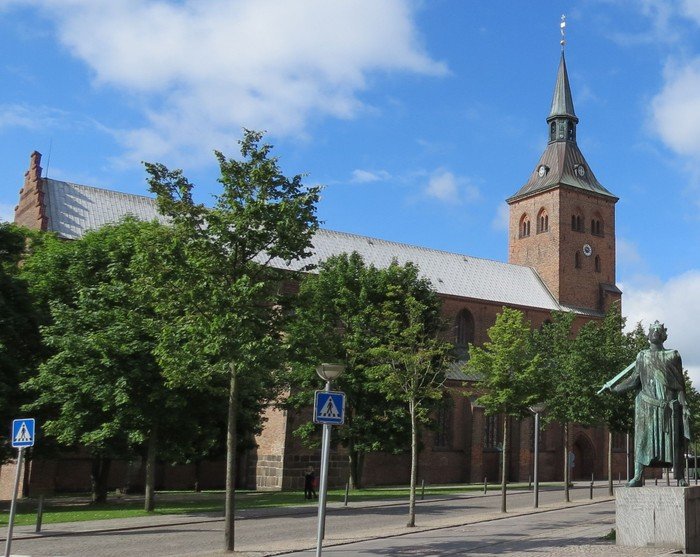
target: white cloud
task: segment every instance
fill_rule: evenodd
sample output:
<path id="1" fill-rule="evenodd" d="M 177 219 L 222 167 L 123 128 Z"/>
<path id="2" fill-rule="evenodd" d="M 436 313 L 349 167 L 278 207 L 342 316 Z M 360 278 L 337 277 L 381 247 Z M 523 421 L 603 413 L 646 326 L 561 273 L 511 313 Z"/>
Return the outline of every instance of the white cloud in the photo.
<path id="1" fill-rule="evenodd" d="M 59 110 L 41 106 L 30 106 L 22 104 L 0 104 L 0 130 L 7 128 L 23 128 L 31 130 L 42 129 L 56 125 L 65 117 L 65 113 Z"/>
<path id="2" fill-rule="evenodd" d="M 360 169 L 355 169 L 352 174 L 351 183 L 367 183 L 379 181 L 385 181 L 391 179 L 391 174 L 384 170 L 372 171 Z"/>
<path id="3" fill-rule="evenodd" d="M 655 130 L 666 145 L 678 154 L 691 157 L 697 157 L 700 152 L 700 57 L 682 66 L 671 63 L 667 65 L 665 72 L 665 82 L 663 88 L 652 100 L 652 123 Z"/>
<path id="4" fill-rule="evenodd" d="M 456 176 L 451 172 L 444 169 L 438 169 L 432 175 L 429 180 L 425 193 L 429 196 L 448 203 L 458 203 L 474 201 L 480 197 L 480 192 L 475 186 L 471 185 L 466 178 Z"/>
<path id="5" fill-rule="evenodd" d="M 681 6 L 681 10 L 684 16 L 694 21 L 695 23 L 700 24 L 700 3 L 696 0 L 683 0 Z"/>
<path id="6" fill-rule="evenodd" d="M 113 86 L 133 94 L 133 101 L 142 103 L 145 125 L 117 133 L 132 159 L 152 159 L 177 155 L 192 160 L 210 154 L 212 148 L 227 149 L 240 134 L 240 127 L 267 129 L 270 133 L 303 136 L 309 119 L 321 117 L 352 118 L 365 108 L 359 95 L 367 86 L 367 77 L 374 72 L 408 72 L 434 76 L 447 73 L 445 64 L 431 59 L 423 47 L 414 22 L 417 4 L 408 0 L 296 0 L 186 0 L 182 1 L 110 0 L 31 0 L 56 26 L 59 42 L 92 70 L 96 86 Z"/>
<path id="7" fill-rule="evenodd" d="M 683 360 L 684 367 L 688 369 L 696 387 L 700 387 L 700 342 L 698 342 L 697 321 L 700 314 L 700 270 L 690 270 L 663 283 L 659 283 L 655 286 L 645 285 L 623 284 L 623 313 L 628 319 L 628 328 L 634 327 L 640 320 L 646 327 L 656 319 L 666 324 L 669 334 L 667 347 L 679 350 Z"/>
<path id="8" fill-rule="evenodd" d="M 509 227 L 510 209 L 509 205 L 506 202 L 499 204 L 496 214 L 492 222 L 492 229 L 500 231 L 508 231 Z"/>
<path id="9" fill-rule="evenodd" d="M 635 243 L 624 238 L 617 238 L 616 243 L 616 258 L 618 262 L 627 266 L 638 265 L 643 262 L 643 260 Z"/>
<path id="10" fill-rule="evenodd" d="M 0 202 L 0 222 L 4 221 L 7 222 L 12 222 L 14 219 L 14 205 L 5 204 Z"/>

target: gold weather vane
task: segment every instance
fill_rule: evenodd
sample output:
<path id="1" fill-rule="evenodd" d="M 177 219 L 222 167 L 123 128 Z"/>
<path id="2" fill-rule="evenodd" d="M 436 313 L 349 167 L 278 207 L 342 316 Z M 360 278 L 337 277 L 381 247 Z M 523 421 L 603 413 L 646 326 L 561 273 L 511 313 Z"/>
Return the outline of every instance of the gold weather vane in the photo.
<path id="1" fill-rule="evenodd" d="M 566 24 L 566 16 L 562 14 L 561 18 L 560 29 L 561 33 L 561 37 L 562 37 L 560 42 L 562 51 L 564 51 L 564 49 L 566 42 L 565 36 Z"/>

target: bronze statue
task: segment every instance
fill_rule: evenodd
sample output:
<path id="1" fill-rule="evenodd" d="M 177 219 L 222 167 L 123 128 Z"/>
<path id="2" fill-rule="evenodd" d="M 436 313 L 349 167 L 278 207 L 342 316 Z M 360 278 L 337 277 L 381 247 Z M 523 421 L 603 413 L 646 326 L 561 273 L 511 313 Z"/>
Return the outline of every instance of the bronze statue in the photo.
<path id="1" fill-rule="evenodd" d="M 607 388 L 616 393 L 622 393 L 633 390 L 637 391 L 635 402 L 635 469 L 634 476 L 628 483 L 629 488 L 642 486 L 642 476 L 645 466 L 658 467 L 673 467 L 675 477 L 681 486 L 686 486 L 684 452 L 690 436 L 688 408 L 686 404 L 685 383 L 680 354 L 675 350 L 664 349 L 663 343 L 667 338 L 667 331 L 663 324 L 656 321 L 650 326 L 648 336 L 650 347 L 639 352 L 635 362 L 603 386 L 599 392 Z"/>

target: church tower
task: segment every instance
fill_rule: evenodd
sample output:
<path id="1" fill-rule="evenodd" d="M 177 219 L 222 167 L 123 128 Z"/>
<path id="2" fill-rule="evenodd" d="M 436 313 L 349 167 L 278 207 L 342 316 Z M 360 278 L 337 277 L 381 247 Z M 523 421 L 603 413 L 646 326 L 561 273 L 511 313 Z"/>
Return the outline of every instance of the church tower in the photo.
<path id="1" fill-rule="evenodd" d="M 550 113 L 546 120 L 548 127 L 548 145 L 526 183 L 507 202 L 510 206 L 509 229 L 509 262 L 533 267 L 554 296 L 562 306 L 602 313 L 615 301 L 620 299 L 621 292 L 615 285 L 615 204 L 619 199 L 602 186 L 587 163 L 576 142 L 578 119 L 575 113 L 564 54 L 562 40 L 562 51 Z"/>

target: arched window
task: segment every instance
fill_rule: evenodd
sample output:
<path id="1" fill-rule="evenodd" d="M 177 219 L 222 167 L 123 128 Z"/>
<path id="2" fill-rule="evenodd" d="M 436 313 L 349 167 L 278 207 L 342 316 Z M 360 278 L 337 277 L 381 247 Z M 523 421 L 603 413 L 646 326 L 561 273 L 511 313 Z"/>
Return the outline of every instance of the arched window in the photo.
<path id="1" fill-rule="evenodd" d="M 530 236 L 530 220 L 526 213 L 520 218 L 519 233 L 519 237 L 521 238 Z"/>
<path id="2" fill-rule="evenodd" d="M 463 308 L 457 315 L 455 321 L 455 346 L 457 350 L 463 352 L 459 355 L 466 356 L 469 343 L 474 343 L 475 330 L 474 325 L 474 320 L 473 316 L 469 310 Z"/>
<path id="3" fill-rule="evenodd" d="M 550 140 L 552 141 L 556 139 L 556 122 L 553 121 L 550 126 Z"/>
<path id="4" fill-rule="evenodd" d="M 495 449 L 498 447 L 500 438 L 499 431 L 499 415 L 490 415 L 484 417 L 484 449 Z"/>
<path id="5" fill-rule="evenodd" d="M 570 142 L 574 140 L 575 130 L 574 126 L 572 122 L 568 122 L 567 125 L 567 138 Z"/>
<path id="6" fill-rule="evenodd" d="M 537 225 L 537 233 L 548 232 L 548 216 L 545 209 L 541 209 L 538 214 Z"/>
<path id="7" fill-rule="evenodd" d="M 578 250 L 575 254 L 575 268 L 581 268 L 581 255 L 579 251 Z"/>
<path id="8" fill-rule="evenodd" d="M 595 268 L 595 272 L 600 273 L 601 271 L 601 263 L 600 258 L 597 254 L 595 258 L 595 264 L 594 262 Z"/>
<path id="9" fill-rule="evenodd" d="M 583 232 L 584 230 L 583 219 L 581 215 L 579 214 L 573 214 L 572 217 L 571 221 L 572 225 L 571 227 L 573 231 Z"/>
<path id="10" fill-rule="evenodd" d="M 599 215 L 595 215 L 593 219 L 591 219 L 591 232 L 593 235 L 602 236 L 603 234 L 603 227 L 602 220 Z"/>
<path id="11" fill-rule="evenodd" d="M 434 442 L 434 446 L 440 448 L 452 448 L 452 433 L 453 413 L 452 411 L 454 404 L 453 400 L 447 394 L 439 405 L 436 414 L 436 424 Z"/>

